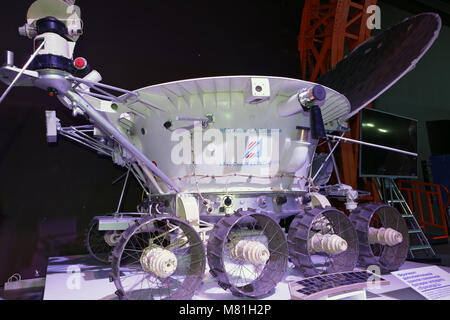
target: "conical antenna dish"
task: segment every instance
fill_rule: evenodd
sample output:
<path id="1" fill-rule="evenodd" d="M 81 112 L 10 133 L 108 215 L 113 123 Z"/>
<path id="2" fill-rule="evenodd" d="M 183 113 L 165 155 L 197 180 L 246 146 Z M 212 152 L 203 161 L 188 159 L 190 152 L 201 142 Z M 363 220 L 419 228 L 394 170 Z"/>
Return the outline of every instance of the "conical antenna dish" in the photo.
<path id="1" fill-rule="evenodd" d="M 74 14 L 81 18 L 81 11 L 79 7 L 75 5 L 70 5 L 71 2 L 66 2 L 59 0 L 36 0 L 30 7 L 27 13 L 27 19 L 29 24 L 35 21 L 49 16 L 54 17 L 62 21 L 73 19 Z"/>
<path id="2" fill-rule="evenodd" d="M 81 15 L 81 11 L 78 6 L 74 5 L 75 1 L 51 0 L 36 0 L 30 7 L 27 13 L 27 23 L 31 26 L 35 26 L 36 21 L 43 18 L 48 17 L 53 17 L 65 23 L 69 30 L 71 27 L 79 25 L 82 29 Z M 79 35 L 72 35 L 71 40 L 75 41 L 79 39 Z"/>

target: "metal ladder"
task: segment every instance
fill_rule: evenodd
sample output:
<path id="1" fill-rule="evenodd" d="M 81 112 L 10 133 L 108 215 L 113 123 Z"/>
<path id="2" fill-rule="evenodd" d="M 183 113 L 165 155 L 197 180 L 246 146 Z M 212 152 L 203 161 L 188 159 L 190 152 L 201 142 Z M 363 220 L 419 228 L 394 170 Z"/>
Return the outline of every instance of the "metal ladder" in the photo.
<path id="1" fill-rule="evenodd" d="M 409 259 L 417 259 L 417 254 L 420 252 L 426 253 L 427 258 L 436 258 L 436 254 L 410 208 L 398 187 L 393 178 L 377 178 L 378 185 L 380 186 L 381 192 L 378 190 L 380 196 L 382 200 L 393 207 L 399 206 L 398 207 L 401 211 L 403 217 L 406 221 L 410 238 L 415 236 L 418 241 L 418 245 L 411 245 L 409 249 Z"/>

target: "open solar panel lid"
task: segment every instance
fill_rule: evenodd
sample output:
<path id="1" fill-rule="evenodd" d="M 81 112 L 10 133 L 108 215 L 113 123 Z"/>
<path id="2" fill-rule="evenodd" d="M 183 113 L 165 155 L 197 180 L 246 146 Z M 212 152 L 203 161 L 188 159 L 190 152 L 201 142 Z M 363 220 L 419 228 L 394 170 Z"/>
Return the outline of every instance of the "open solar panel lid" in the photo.
<path id="1" fill-rule="evenodd" d="M 358 47 L 331 70 L 319 78 L 317 82 L 334 90 L 346 96 L 351 105 L 351 110 L 346 118 L 350 118 L 362 109 L 391 87 L 415 66 L 432 45 L 438 36 L 441 28 L 441 20 L 438 14 L 430 13 L 424 13 L 404 20 L 399 24 L 369 39 Z"/>

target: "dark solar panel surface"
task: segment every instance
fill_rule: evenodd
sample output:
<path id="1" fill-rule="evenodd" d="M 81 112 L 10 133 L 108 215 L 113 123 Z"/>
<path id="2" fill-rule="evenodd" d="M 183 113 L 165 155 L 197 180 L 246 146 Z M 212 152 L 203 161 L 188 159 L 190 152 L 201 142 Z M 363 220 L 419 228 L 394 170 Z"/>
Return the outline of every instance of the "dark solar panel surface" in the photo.
<path id="1" fill-rule="evenodd" d="M 357 272 L 352 272 L 326 275 L 304 279 L 295 283 L 305 287 L 296 291 L 305 295 L 309 295 L 329 289 L 344 286 L 360 283 L 364 283 L 368 281 L 370 277 L 374 277 L 374 274 L 365 271 L 361 271 Z M 380 278 L 380 282 L 385 279 Z"/>
<path id="2" fill-rule="evenodd" d="M 431 13 L 425 13 L 410 18 L 391 28 L 369 39 L 354 50 L 331 70 L 319 78 L 317 82 L 334 90 L 346 96 L 351 105 L 351 111 L 349 116 L 353 116 L 362 108 L 371 102 L 395 83 L 418 62 L 436 39 L 441 28 L 441 20 L 438 14 Z"/>

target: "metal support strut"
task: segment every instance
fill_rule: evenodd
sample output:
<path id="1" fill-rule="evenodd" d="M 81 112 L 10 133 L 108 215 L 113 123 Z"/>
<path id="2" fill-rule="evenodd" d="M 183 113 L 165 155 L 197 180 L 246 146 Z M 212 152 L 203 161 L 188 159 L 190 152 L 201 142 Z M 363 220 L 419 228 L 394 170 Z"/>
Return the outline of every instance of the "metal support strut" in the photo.
<path id="1" fill-rule="evenodd" d="M 134 145 L 116 128 L 106 119 L 86 100 L 74 91 L 68 90 L 65 96 L 78 105 L 98 126 L 114 139 L 125 149 L 136 158 L 136 160 L 142 163 L 152 171 L 157 176 L 168 185 L 176 192 L 179 192 L 178 187 L 159 169 Z"/>

